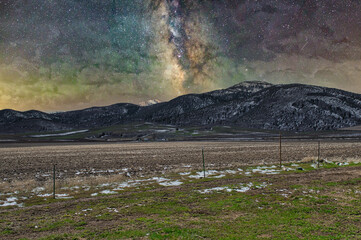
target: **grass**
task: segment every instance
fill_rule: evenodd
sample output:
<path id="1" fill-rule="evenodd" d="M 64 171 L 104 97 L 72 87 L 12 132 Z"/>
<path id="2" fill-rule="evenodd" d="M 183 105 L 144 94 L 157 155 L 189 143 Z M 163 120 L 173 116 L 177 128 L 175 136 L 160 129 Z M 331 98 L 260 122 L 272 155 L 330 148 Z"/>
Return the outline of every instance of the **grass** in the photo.
<path id="1" fill-rule="evenodd" d="M 360 239 L 361 219 L 361 207 L 360 188 L 361 178 L 352 176 L 336 181 L 332 178 L 318 178 L 306 179 L 299 182 L 308 171 L 299 171 L 291 175 L 287 172 L 274 176 L 234 176 L 228 175 L 222 179 L 195 179 L 179 188 L 156 187 L 124 190 L 120 195 L 101 197 L 87 201 L 73 201 L 69 203 L 65 200 L 50 200 L 39 203 L 46 205 L 34 210 L 33 207 L 3 212 L 0 213 L 0 239 L 26 239 L 27 235 L 34 236 L 42 236 L 38 239 L 127 239 L 131 238 L 162 239 L 196 239 L 200 238 L 219 239 L 256 239 Z M 209 186 L 235 186 L 233 182 L 251 182 L 255 184 L 263 182 L 266 178 L 271 184 L 262 189 L 253 188 L 250 192 L 242 193 L 221 191 L 204 194 L 194 190 L 209 188 Z M 347 169 L 351 166 L 343 166 L 338 169 Z M 333 169 L 323 169 L 325 174 Z M 36 208 L 37 204 L 33 201 L 32 205 Z M 58 234 L 62 232 L 67 234 Z"/>

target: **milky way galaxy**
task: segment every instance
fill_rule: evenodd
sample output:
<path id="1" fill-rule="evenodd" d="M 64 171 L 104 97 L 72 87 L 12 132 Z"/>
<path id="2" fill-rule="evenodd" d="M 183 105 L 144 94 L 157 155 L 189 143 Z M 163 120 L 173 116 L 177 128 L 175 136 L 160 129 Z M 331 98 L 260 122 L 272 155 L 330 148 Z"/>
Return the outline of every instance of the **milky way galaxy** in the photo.
<path id="1" fill-rule="evenodd" d="M 165 101 L 182 94 L 207 91 L 227 87 L 243 81 L 260 80 L 275 83 L 305 83 L 339 88 L 361 93 L 361 2 L 352 0 L 339 1 L 335 0 L 219 0 L 215 1 L 199 0 L 44 0 L 0 0 L 0 108 L 11 108 L 19 110 L 37 109 L 48 111 L 67 110 L 123 102 L 137 103 L 151 99 Z"/>

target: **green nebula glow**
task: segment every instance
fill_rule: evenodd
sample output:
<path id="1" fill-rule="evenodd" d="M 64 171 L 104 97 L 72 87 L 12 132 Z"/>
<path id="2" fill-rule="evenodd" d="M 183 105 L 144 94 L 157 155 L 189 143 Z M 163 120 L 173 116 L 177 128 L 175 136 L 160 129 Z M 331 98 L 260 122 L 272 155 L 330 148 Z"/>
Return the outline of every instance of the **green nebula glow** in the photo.
<path id="1" fill-rule="evenodd" d="M 82 1 L 78 0 L 58 1 L 17 0 L 13 1 L 0 1 L 0 109 L 9 108 L 20 110 L 38 109 L 48 111 L 66 110 L 124 102 L 137 103 L 151 99 L 165 101 L 182 94 L 207 91 L 227 87 L 242 81 L 262 80 L 274 83 L 287 83 L 296 82 L 341 88 L 361 93 L 361 67 L 361 29 L 357 28 L 361 4 L 354 1 L 339 2 L 332 4 L 325 0 L 312 2 L 282 0 L 278 1 L 253 1 L 147 0 Z"/>

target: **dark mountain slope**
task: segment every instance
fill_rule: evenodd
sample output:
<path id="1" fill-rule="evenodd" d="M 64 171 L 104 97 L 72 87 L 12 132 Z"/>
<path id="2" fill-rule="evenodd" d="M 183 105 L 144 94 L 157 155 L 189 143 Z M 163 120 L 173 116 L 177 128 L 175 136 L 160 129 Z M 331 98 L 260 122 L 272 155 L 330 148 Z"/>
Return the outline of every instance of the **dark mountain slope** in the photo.
<path id="1" fill-rule="evenodd" d="M 140 121 L 144 120 L 153 122 L 174 123 L 182 125 L 184 120 L 187 125 L 192 123 L 187 123 L 183 116 L 188 116 L 194 112 L 203 109 L 205 109 L 211 106 L 228 104 L 228 102 L 237 100 L 241 101 L 245 100 L 254 93 L 273 85 L 267 83 L 254 81 L 256 82 L 245 82 L 226 89 L 213 91 L 208 93 L 198 94 L 190 94 L 178 97 L 168 102 L 157 104 L 140 109 L 138 113 L 133 117 Z M 181 122 L 179 118 L 184 119 Z"/>
<path id="2" fill-rule="evenodd" d="M 124 103 L 117 104 L 105 107 L 96 107 L 82 110 L 49 114 L 37 111 L 19 112 L 11 110 L 0 111 L 0 132 L 57 131 L 75 129 L 94 128 L 132 122 L 147 122 L 172 124 L 181 126 L 212 125 L 237 125 L 245 128 L 266 129 L 278 129 L 288 131 L 302 131 L 325 130 L 361 125 L 361 95 L 340 90 L 315 86 L 298 84 L 280 85 L 273 85 L 263 82 L 245 82 L 229 88 L 201 94 L 192 94 L 181 96 L 170 101 L 145 107 Z"/>
<path id="3" fill-rule="evenodd" d="M 340 90 L 299 84 L 281 85 L 273 85 L 257 82 L 247 82 L 249 83 L 240 84 L 227 89 L 199 95 L 189 95 L 180 97 L 172 101 L 163 104 L 160 111 L 155 111 L 151 114 L 142 117 L 158 122 L 180 125 L 215 125 L 222 124 L 242 126 L 246 128 L 277 129 L 293 131 L 325 130 L 357 125 L 361 123 L 361 95 L 347 92 Z M 166 112 L 167 108 L 172 112 Z M 196 106 L 190 109 L 192 105 Z"/>
<path id="4" fill-rule="evenodd" d="M 127 120 L 131 116 L 135 114 L 141 107 L 137 105 L 126 103 L 121 103 L 103 107 L 94 107 L 82 110 L 72 111 L 66 112 L 62 112 L 54 114 L 59 123 L 76 128 L 93 128 L 97 127 L 108 126 L 121 123 Z"/>

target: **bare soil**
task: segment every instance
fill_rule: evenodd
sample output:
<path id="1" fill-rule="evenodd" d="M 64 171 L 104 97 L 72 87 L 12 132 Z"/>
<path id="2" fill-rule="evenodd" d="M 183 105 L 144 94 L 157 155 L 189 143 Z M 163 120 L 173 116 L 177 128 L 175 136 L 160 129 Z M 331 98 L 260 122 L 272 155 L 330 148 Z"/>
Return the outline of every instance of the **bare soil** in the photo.
<path id="1" fill-rule="evenodd" d="M 30 180 L 43 181 L 51 179 L 53 164 L 57 164 L 57 178 L 64 178 L 94 175 L 108 175 L 121 173 L 135 176 L 142 175 L 149 175 L 183 170 L 189 168 L 193 170 L 202 168 L 202 157 L 201 150 L 204 148 L 206 166 L 214 168 L 229 168 L 247 165 L 272 164 L 279 163 L 279 142 L 150 142 L 148 143 L 25 143 L 4 144 L 0 146 L 0 156 L 1 160 L 0 175 L 3 181 L 10 182 L 16 180 Z M 360 158 L 361 142 L 334 142 L 321 142 L 321 159 L 341 161 Z M 282 143 L 282 162 L 294 162 L 317 157 L 318 147 L 317 142 L 290 141 Z"/>

